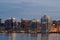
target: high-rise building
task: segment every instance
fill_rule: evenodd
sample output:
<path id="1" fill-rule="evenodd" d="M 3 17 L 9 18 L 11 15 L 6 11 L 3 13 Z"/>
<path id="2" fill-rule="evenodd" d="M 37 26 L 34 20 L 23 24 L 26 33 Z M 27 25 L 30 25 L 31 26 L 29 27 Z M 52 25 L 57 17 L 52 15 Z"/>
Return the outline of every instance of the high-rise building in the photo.
<path id="1" fill-rule="evenodd" d="M 48 29 L 52 24 L 52 19 L 48 16 L 44 15 L 41 19 L 41 28 L 42 32 L 46 32 Z"/>
<path id="2" fill-rule="evenodd" d="M 25 19 L 21 19 L 21 27 L 23 30 L 27 30 L 28 32 L 30 25 L 30 20 Z"/>
<path id="3" fill-rule="evenodd" d="M 16 19 L 14 18 L 10 18 L 6 20 L 5 23 L 6 28 L 13 29 L 16 27 Z"/>
<path id="4" fill-rule="evenodd" d="M 11 18 L 11 23 L 12 21 L 11 26 L 13 26 L 14 29 L 16 26 L 16 18 Z"/>
<path id="5" fill-rule="evenodd" d="M 0 25 L 2 23 L 2 19 L 0 19 Z"/>
<path id="6" fill-rule="evenodd" d="M 37 29 L 40 25 L 39 26 L 40 20 L 34 19 L 32 21 L 31 19 L 30 26 L 30 30 L 33 31 L 37 32 Z"/>
<path id="7" fill-rule="evenodd" d="M 51 26 L 52 22 L 52 19 L 48 16 L 44 15 L 41 19 L 41 36 L 42 36 L 41 40 L 48 40 L 48 35 L 49 29 L 47 29 Z"/>

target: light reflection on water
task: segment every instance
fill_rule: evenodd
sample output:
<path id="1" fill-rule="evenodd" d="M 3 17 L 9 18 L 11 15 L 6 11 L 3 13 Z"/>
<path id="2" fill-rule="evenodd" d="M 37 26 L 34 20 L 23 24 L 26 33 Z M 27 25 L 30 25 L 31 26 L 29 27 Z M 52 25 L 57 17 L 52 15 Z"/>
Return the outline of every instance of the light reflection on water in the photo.
<path id="1" fill-rule="evenodd" d="M 34 34 L 22 33 L 12 33 L 8 34 L 4 33 L 0 33 L 0 40 L 41 40 L 41 34 Z M 60 34 L 49 34 L 49 40 L 60 40 Z"/>

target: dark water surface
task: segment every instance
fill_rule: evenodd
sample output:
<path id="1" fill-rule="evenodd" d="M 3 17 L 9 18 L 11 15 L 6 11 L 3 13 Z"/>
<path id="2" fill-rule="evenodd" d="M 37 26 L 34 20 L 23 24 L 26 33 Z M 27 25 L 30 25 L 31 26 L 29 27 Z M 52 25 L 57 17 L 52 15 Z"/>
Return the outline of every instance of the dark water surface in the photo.
<path id="1" fill-rule="evenodd" d="M 0 40 L 41 40 L 41 34 L 34 34 L 22 33 L 12 33 L 8 34 L 4 33 L 0 33 Z M 60 40 L 60 34 L 49 34 L 49 35 L 48 39 L 51 40 Z"/>

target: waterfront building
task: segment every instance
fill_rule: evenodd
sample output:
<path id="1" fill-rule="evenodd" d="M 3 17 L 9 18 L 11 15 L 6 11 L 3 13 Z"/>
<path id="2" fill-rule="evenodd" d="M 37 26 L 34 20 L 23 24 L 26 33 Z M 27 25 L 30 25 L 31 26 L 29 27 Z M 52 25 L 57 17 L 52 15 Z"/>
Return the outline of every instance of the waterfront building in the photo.
<path id="1" fill-rule="evenodd" d="M 34 19 L 32 21 L 31 19 L 30 25 L 30 29 L 33 33 L 33 31 L 37 32 L 37 28 L 41 27 L 40 26 L 40 20 Z"/>
<path id="2" fill-rule="evenodd" d="M 41 38 L 42 36 L 41 40 L 48 40 L 48 36 L 49 28 L 52 24 L 52 19 L 48 16 L 44 15 L 41 19 Z"/>
<path id="3" fill-rule="evenodd" d="M 3 22 L 2 24 L 2 19 L 0 17 L 0 32 L 3 32 L 5 29 L 4 25 L 5 26 Z"/>
<path id="4" fill-rule="evenodd" d="M 16 26 L 16 19 L 11 17 L 12 18 L 10 18 L 5 21 L 5 25 L 8 30 L 11 29 L 13 30 Z"/>
<path id="5" fill-rule="evenodd" d="M 0 26 L 2 26 L 2 19 L 0 17 Z"/>
<path id="6" fill-rule="evenodd" d="M 58 30 L 55 32 L 60 32 L 60 20 L 58 21 L 54 20 L 53 23 L 54 27 Z"/>
<path id="7" fill-rule="evenodd" d="M 56 32 L 60 32 L 60 21 L 57 21 L 56 23 L 56 27 L 58 31 Z"/>
<path id="8" fill-rule="evenodd" d="M 57 27 L 57 21 L 55 20 L 53 20 L 53 24 L 55 27 L 56 29 Z"/>
<path id="9" fill-rule="evenodd" d="M 17 27 L 21 27 L 21 22 L 17 22 Z"/>
<path id="10" fill-rule="evenodd" d="M 23 30 L 28 31 L 30 28 L 30 20 L 24 19 L 25 18 L 21 19 L 21 26 Z"/>
<path id="11" fill-rule="evenodd" d="M 2 23 L 2 19 L 0 17 L 0 25 Z"/>
<path id="12" fill-rule="evenodd" d="M 16 22 L 15 32 L 20 32 L 21 30 L 21 23 L 20 22 Z"/>

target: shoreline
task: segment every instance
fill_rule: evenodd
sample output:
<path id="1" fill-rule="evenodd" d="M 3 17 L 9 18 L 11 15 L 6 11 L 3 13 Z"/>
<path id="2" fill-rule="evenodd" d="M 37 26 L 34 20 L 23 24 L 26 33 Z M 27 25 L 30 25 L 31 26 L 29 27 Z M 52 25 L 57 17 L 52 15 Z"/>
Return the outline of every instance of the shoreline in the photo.
<path id="1" fill-rule="evenodd" d="M 42 32 L 0 32 L 1 33 L 27 33 L 38 34 Z M 50 34 L 50 33 L 53 34 L 51 33 L 56 33 L 60 34 L 60 32 L 47 32 Z"/>

